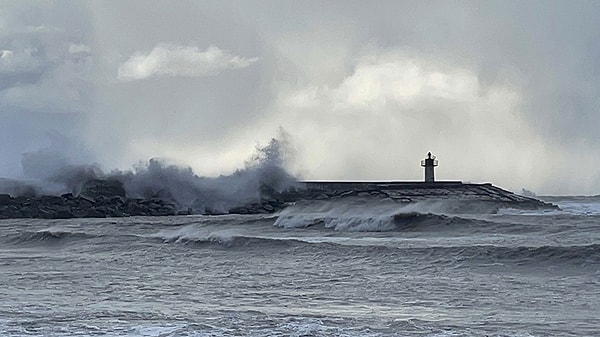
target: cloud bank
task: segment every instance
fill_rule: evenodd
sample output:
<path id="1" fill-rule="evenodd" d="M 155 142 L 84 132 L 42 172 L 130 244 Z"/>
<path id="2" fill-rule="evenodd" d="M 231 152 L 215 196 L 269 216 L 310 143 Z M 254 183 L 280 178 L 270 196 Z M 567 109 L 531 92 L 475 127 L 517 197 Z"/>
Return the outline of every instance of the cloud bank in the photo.
<path id="1" fill-rule="evenodd" d="M 543 155 L 551 152 L 544 143 L 543 139 L 529 123 L 524 113 L 522 90 L 516 83 L 500 82 L 489 85 L 482 83 L 473 71 L 460 65 L 409 53 L 401 50 L 371 50 L 357 58 L 350 74 L 335 85 L 320 85 L 299 86 L 281 90 L 268 120 L 294 132 L 295 139 L 304 146 L 299 152 L 298 162 L 307 167 L 319 167 L 318 172 L 310 172 L 310 178 L 379 179 L 422 179 L 422 171 L 417 162 L 430 150 L 440 157 L 439 178 L 450 180 L 468 178 L 477 181 L 485 181 L 491 176 L 515 176 L 528 177 L 531 185 L 544 184 L 544 177 L 535 177 L 535 165 L 549 162 Z"/>
<path id="2" fill-rule="evenodd" d="M 138 52 L 134 53 L 131 57 L 120 65 L 118 69 L 118 79 L 126 81 L 146 79 L 151 77 L 166 76 L 199 77 L 215 75 L 224 70 L 245 68 L 256 62 L 259 58 L 246 58 L 234 55 L 215 46 L 210 46 L 204 51 L 195 46 L 182 46 L 167 44 L 159 44 L 148 53 Z"/>
<path id="3" fill-rule="evenodd" d="M 191 168 L 198 177 L 234 173 L 254 151 L 255 143 L 266 143 L 281 125 L 289 134 L 296 151 L 295 161 L 287 167 L 309 179 L 423 179 L 419 162 L 429 150 L 440 159 L 437 178 L 489 182 L 517 191 L 524 187 L 539 194 L 596 194 L 600 192 L 600 134 L 597 129 L 600 122 L 600 24 L 596 17 L 600 7 L 598 2 L 529 1 L 381 2 L 342 1 L 277 1 L 235 2 L 182 0 L 175 2 L 131 0 L 110 2 L 0 1 L 0 176 L 38 175 L 57 158 L 60 165 L 97 164 L 105 171 L 130 169 L 135 163 L 156 157 Z M 31 170 L 30 163 L 40 163 L 42 171 Z"/>
<path id="4" fill-rule="evenodd" d="M 85 32 L 90 31 L 89 18 L 86 7 L 76 3 L 68 4 L 45 2 L 18 1 L 7 1 L 0 4 L 0 156 L 0 176 L 16 177 L 23 174 L 22 161 L 26 154 L 41 151 L 59 152 L 68 162 L 81 163 L 92 161 L 91 151 L 85 150 L 85 136 L 83 131 L 87 122 L 87 114 L 92 109 L 94 92 L 94 56 Z"/>

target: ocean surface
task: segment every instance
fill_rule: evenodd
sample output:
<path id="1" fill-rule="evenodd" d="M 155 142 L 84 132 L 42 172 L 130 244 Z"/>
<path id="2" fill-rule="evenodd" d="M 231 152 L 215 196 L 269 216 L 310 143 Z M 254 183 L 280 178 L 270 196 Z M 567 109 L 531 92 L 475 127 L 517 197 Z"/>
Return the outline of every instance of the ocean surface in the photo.
<path id="1" fill-rule="evenodd" d="M 441 203 L 418 203 L 403 206 L 383 200 L 320 201 L 300 203 L 274 215 L 147 217 L 99 219 L 40 220 L 0 220 L 0 336 L 600 336 L 600 197 L 555 197 L 546 199 L 560 206 L 562 211 L 533 211 L 503 210 L 498 214 L 450 214 Z"/>

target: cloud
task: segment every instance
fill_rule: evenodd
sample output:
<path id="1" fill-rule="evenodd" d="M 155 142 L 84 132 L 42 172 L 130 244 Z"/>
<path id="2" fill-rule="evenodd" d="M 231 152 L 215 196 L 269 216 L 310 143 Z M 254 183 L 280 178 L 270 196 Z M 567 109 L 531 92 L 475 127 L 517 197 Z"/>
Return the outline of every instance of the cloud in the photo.
<path id="1" fill-rule="evenodd" d="M 308 178 L 337 179 L 422 179 L 419 161 L 430 150 L 440 159 L 439 179 L 485 180 L 519 191 L 523 186 L 538 193 L 598 193 L 600 178 L 600 133 L 596 130 L 600 122 L 600 59 L 598 13 L 599 3 L 527 2 L 500 1 L 474 7 L 470 2 L 428 4 L 385 1 L 379 7 L 367 2 L 340 3 L 336 2 L 265 2 L 258 7 L 255 2 L 207 2 L 199 6 L 196 1 L 158 2 L 131 0 L 106 3 L 20 0 L 0 2 L 0 162 L 0 176 L 20 174 L 21 154 L 54 147 L 50 135 L 61 135 L 89 149 L 89 157 L 107 169 L 127 169 L 133 162 L 159 156 L 192 166 L 197 174 L 217 175 L 238 169 L 253 149 L 254 142 L 264 142 L 282 125 L 296 141 L 298 169 Z M 69 152 L 70 160 L 86 161 L 79 148 Z"/>
<path id="2" fill-rule="evenodd" d="M 493 181 L 502 186 L 512 187 L 525 186 L 540 187 L 547 181 L 535 165 L 556 167 L 552 149 L 547 147 L 544 140 L 527 119 L 523 105 L 523 89 L 516 83 L 504 81 L 488 84 L 482 82 L 474 71 L 460 64 L 441 61 L 433 57 L 408 53 L 402 50 L 376 50 L 356 59 L 352 69 L 347 76 L 335 85 L 301 85 L 281 89 L 268 117 L 264 121 L 267 129 L 281 124 L 301 146 L 298 150 L 298 169 L 311 179 L 422 179 L 422 170 L 417 161 L 431 150 L 440 158 L 439 178 L 449 180 Z"/>
<path id="3" fill-rule="evenodd" d="M 118 73 L 118 78 L 125 81 L 138 80 L 152 77 L 163 76 L 200 77 L 214 75 L 224 70 L 245 68 L 256 62 L 259 58 L 246 58 L 234 55 L 215 46 L 211 46 L 207 49 L 203 51 L 194 46 L 180 46 L 169 44 L 159 44 L 148 53 L 136 52 L 126 61 L 119 66 Z"/>
<path id="4" fill-rule="evenodd" d="M 90 159 L 89 153 L 82 149 L 85 143 L 82 130 L 86 123 L 85 113 L 91 110 L 93 71 L 93 57 L 84 53 L 69 54 L 69 45 L 82 46 L 87 42 L 90 18 L 85 7 L 74 3 L 70 4 L 48 1 L 5 1 L 0 3 L 0 118 L 0 156 L 3 160 L 0 164 L 0 176 L 17 178 L 23 174 L 21 163 L 24 154 L 35 152 L 41 149 L 51 149 L 61 152 L 62 156 L 70 160 L 86 162 Z M 72 145 L 82 146 L 75 150 Z M 64 139 L 57 143 L 56 138 Z"/>

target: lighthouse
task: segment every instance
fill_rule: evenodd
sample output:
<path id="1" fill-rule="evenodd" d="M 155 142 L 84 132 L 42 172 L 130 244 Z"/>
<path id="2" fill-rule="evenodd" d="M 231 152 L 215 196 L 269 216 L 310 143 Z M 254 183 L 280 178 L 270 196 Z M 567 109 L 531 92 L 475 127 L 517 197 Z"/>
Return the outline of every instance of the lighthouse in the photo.
<path id="1" fill-rule="evenodd" d="M 435 156 L 432 156 L 430 151 L 429 153 L 428 151 L 427 158 L 421 161 L 421 166 L 424 167 L 425 173 L 425 182 L 428 183 L 433 183 L 435 180 L 434 173 L 434 169 L 437 165 L 438 167 L 438 162 L 435 158 Z"/>

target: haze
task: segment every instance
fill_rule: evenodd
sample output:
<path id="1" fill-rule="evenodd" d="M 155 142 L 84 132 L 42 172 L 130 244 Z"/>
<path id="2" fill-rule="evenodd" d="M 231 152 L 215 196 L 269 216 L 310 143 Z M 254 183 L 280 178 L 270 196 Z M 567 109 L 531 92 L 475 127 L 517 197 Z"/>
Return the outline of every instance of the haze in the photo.
<path id="1" fill-rule="evenodd" d="M 526 188 L 540 194 L 597 194 L 600 190 L 600 67 L 600 1 L 241 1 L 3 1 L 0 6 L 0 177 L 26 179 L 56 165 L 98 164 L 104 170 L 126 170 L 153 157 L 192 168 L 197 175 L 217 176 L 242 168 L 257 146 L 284 132 L 295 150 L 285 166 L 292 173 L 306 179 L 422 180 L 420 162 L 429 150 L 439 158 L 438 179 L 493 183 L 516 191 Z M 34 167 L 23 167 L 23 159 L 35 163 Z"/>

